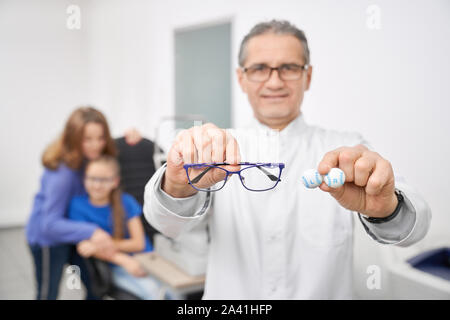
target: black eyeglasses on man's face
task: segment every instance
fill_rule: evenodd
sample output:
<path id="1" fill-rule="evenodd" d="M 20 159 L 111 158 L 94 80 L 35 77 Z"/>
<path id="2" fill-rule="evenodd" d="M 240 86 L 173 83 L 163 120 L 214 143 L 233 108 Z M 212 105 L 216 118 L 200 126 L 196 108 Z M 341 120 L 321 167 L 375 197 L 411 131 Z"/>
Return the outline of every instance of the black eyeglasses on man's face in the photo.
<path id="1" fill-rule="evenodd" d="M 248 80 L 255 82 L 262 82 L 266 81 L 270 78 L 273 71 L 277 70 L 279 78 L 284 81 L 289 81 L 298 80 L 302 77 L 303 71 L 308 69 L 309 65 L 287 64 L 283 64 L 277 67 L 271 67 L 265 64 L 255 64 L 249 67 L 244 67 L 243 70 L 246 73 Z"/>

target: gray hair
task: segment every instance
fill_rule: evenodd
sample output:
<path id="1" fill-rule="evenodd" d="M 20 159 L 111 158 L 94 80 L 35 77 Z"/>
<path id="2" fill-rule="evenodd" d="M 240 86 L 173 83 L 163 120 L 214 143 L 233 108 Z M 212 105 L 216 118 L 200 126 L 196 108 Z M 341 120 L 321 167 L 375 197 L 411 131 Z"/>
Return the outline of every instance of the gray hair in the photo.
<path id="1" fill-rule="evenodd" d="M 303 48 L 303 53 L 305 64 L 310 64 L 310 53 L 306 37 L 303 31 L 299 29 L 295 26 L 289 22 L 284 20 L 272 20 L 268 22 L 263 22 L 258 24 L 254 26 L 241 42 L 238 59 L 240 67 L 243 67 L 247 56 L 247 45 L 249 40 L 254 37 L 260 35 L 268 33 L 272 33 L 282 35 L 292 35 L 298 39 L 301 43 Z"/>

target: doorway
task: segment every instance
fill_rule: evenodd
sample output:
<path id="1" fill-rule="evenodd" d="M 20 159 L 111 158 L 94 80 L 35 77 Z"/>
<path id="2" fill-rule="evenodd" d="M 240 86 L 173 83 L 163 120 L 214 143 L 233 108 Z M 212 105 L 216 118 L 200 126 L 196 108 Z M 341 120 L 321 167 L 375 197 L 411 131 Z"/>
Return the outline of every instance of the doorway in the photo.
<path id="1" fill-rule="evenodd" d="M 231 22 L 215 24 L 175 30 L 175 116 L 197 115 L 221 128 L 231 128 Z M 184 125 L 177 124 L 178 129 Z"/>

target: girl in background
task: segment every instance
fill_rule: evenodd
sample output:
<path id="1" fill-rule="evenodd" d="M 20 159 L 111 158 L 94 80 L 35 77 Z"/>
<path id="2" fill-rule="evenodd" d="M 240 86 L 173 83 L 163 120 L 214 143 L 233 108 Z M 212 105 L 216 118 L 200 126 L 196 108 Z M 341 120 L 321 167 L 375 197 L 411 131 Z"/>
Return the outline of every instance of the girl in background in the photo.
<path id="1" fill-rule="evenodd" d="M 140 217 L 142 209 L 138 202 L 129 194 L 123 193 L 119 190 L 120 178 L 120 170 L 118 161 L 113 156 L 103 156 L 88 163 L 85 172 L 84 183 L 88 195 L 75 196 L 70 204 L 69 215 L 70 219 L 96 224 L 112 236 L 117 252 L 107 259 L 100 257 L 95 253 L 98 252 L 97 244 L 90 240 L 81 241 L 77 246 L 78 253 L 85 257 L 93 256 L 112 263 L 112 279 L 115 285 L 132 293 L 142 299 L 156 299 L 161 286 L 157 280 L 147 275 L 136 259 L 129 254 L 152 250 L 151 243 L 145 235 L 143 226 Z"/>
<path id="2" fill-rule="evenodd" d="M 66 123 L 62 135 L 44 151 L 42 162 L 45 168 L 41 181 L 40 189 L 35 197 L 30 218 L 27 224 L 26 231 L 27 240 L 31 251 L 34 262 L 37 287 L 37 299 L 56 299 L 58 295 L 59 284 L 64 266 L 67 263 L 80 266 L 81 272 L 81 278 L 87 290 L 87 299 L 95 298 L 91 293 L 88 274 L 81 258 L 76 252 L 74 244 L 87 239 L 94 243 L 100 252 L 107 257 L 113 255 L 115 250 L 114 244 L 110 235 L 93 223 L 72 221 L 67 218 L 67 210 L 71 199 L 75 196 L 85 193 L 82 181 L 83 172 L 86 161 L 95 159 L 105 154 L 112 156 L 116 154 L 115 143 L 111 137 L 107 121 L 102 113 L 92 107 L 82 107 L 75 110 L 70 116 Z"/>

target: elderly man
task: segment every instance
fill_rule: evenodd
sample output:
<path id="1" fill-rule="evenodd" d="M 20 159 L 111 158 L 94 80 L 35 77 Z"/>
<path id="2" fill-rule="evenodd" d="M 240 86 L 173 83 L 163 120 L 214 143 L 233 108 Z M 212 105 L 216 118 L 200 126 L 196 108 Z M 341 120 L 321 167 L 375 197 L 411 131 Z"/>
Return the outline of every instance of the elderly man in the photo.
<path id="1" fill-rule="evenodd" d="M 256 187 L 248 187 L 254 177 L 249 170 L 230 175 L 223 168 L 233 173 L 244 168 L 255 144 L 250 142 L 251 131 L 221 130 L 211 123 L 181 132 L 169 152 L 167 164 L 156 172 L 146 187 L 144 212 L 148 221 L 165 235 L 175 238 L 206 225 L 209 227 L 210 241 L 204 299 L 346 299 L 352 297 L 353 211 L 373 239 L 384 244 L 408 246 L 422 239 L 428 230 L 431 212 L 425 200 L 399 177 L 395 176 L 389 161 L 370 149 L 368 144 L 358 133 L 333 131 L 307 125 L 301 112 L 304 93 L 309 88 L 313 69 L 311 65 L 307 40 L 303 32 L 288 22 L 275 20 L 256 25 L 242 41 L 239 56 L 238 80 L 253 109 L 255 120 L 252 126 L 265 138 L 277 131 L 278 147 L 266 149 L 276 151 L 285 168 L 280 179 L 268 173 L 281 169 L 272 164 L 252 172 L 266 174 L 279 184 L 264 192 L 252 192 L 255 188 L 263 189 L 262 180 L 256 179 Z M 345 172 L 345 184 L 335 189 L 322 183 L 319 190 L 309 190 L 302 185 L 301 178 L 304 169 L 315 168 L 324 176 L 336 166 Z M 188 179 L 184 165 L 190 163 L 221 163 L 223 167 L 209 169 L 190 167 Z"/>

